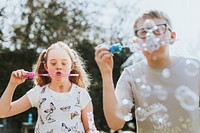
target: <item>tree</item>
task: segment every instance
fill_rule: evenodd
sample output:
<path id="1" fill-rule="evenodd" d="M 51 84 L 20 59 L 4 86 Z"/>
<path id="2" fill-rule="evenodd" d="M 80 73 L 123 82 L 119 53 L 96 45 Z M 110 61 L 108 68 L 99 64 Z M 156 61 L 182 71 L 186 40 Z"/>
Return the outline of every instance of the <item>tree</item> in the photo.
<path id="1" fill-rule="evenodd" d="M 0 25 L 3 25 L 4 12 L 4 8 L 0 9 Z M 3 36 L 2 27 L 0 27 L 0 44 L 4 41 Z M 0 45 L 0 51 L 2 49 L 2 45 Z"/>
<path id="2" fill-rule="evenodd" d="M 83 3 L 78 3 L 78 1 L 73 1 L 69 4 L 66 2 L 59 2 L 56 0 L 50 0 L 45 2 L 43 1 L 32 0 L 28 0 L 26 4 L 20 7 L 24 9 L 22 13 L 21 19 L 23 23 L 17 24 L 14 25 L 14 36 L 12 36 L 11 40 L 14 45 L 19 47 L 20 45 L 20 48 L 32 48 L 30 47 L 39 48 L 45 48 L 49 46 L 49 45 L 58 41 L 63 40 L 67 43 L 71 43 L 76 44 L 80 41 L 86 38 L 86 32 L 90 27 L 90 26 L 87 22 L 86 14 L 80 9 L 84 6 Z"/>

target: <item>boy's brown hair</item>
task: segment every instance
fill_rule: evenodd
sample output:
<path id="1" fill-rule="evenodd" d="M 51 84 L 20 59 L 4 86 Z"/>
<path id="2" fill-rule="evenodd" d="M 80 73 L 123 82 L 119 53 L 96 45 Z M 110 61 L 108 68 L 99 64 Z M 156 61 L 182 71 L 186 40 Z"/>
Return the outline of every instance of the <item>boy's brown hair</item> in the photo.
<path id="1" fill-rule="evenodd" d="M 150 10 L 146 12 L 141 15 L 142 16 L 137 17 L 134 23 L 134 34 L 135 32 L 137 29 L 136 30 L 136 25 L 140 19 L 152 19 L 156 18 L 161 19 L 165 19 L 167 23 L 170 28 L 171 29 L 172 29 L 172 25 L 171 20 L 167 14 L 162 11 L 154 10 Z"/>

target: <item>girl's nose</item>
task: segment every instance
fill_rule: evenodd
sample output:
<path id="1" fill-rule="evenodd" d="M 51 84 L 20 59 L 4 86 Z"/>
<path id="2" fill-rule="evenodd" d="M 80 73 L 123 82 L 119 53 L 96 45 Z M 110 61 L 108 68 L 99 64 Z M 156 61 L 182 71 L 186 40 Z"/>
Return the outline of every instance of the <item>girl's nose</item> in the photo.
<path id="1" fill-rule="evenodd" d="M 61 66 L 62 66 L 59 62 L 56 67 L 57 70 L 61 70 Z"/>

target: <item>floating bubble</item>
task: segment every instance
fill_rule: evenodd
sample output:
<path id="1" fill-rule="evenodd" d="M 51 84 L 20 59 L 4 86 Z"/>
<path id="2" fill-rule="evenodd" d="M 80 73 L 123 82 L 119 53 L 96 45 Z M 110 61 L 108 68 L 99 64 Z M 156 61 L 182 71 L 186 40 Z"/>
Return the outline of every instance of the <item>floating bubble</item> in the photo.
<path id="1" fill-rule="evenodd" d="M 157 28 L 153 20 L 148 19 L 144 21 L 143 25 L 144 29 L 148 31 L 148 32 L 152 32 L 157 29 Z"/>
<path id="2" fill-rule="evenodd" d="M 168 95 L 168 92 L 161 87 L 163 86 L 157 85 L 155 86 L 154 87 L 154 93 L 158 98 L 159 99 L 163 101 L 167 99 Z"/>
<path id="3" fill-rule="evenodd" d="M 199 105 L 199 99 L 197 94 L 190 90 L 191 89 L 186 86 L 181 86 L 177 88 L 175 94 L 176 99 L 180 102 L 180 104 L 185 110 L 192 111 L 196 109 L 198 109 Z"/>
<path id="4" fill-rule="evenodd" d="M 150 86 L 142 85 L 141 84 L 140 91 L 140 95 L 143 97 L 148 97 L 152 94 L 151 93 L 152 90 Z"/>
<path id="5" fill-rule="evenodd" d="M 117 106 L 117 111 L 115 113 L 119 119 L 120 118 L 121 120 L 128 121 L 129 121 L 133 119 L 133 113 L 132 115 L 131 111 L 134 107 L 134 105 L 131 101 L 127 99 L 123 99 L 121 104 L 120 102 Z"/>
<path id="6" fill-rule="evenodd" d="M 141 79 L 139 78 L 138 77 L 135 81 L 137 82 L 135 83 L 141 83 Z"/>
<path id="7" fill-rule="evenodd" d="M 187 75 L 192 76 L 196 76 L 198 73 L 199 75 L 198 71 L 200 66 L 199 65 L 196 61 L 192 60 L 186 60 L 185 65 L 186 63 L 186 68 L 185 66 L 184 71 Z"/>
<path id="8" fill-rule="evenodd" d="M 136 107 L 135 113 L 136 119 L 139 121 L 144 121 L 146 118 L 145 114 L 147 113 L 146 110 L 142 109 L 144 108 L 139 107 L 137 109 Z"/>
<path id="9" fill-rule="evenodd" d="M 163 69 L 162 74 L 163 77 L 165 78 L 169 78 L 171 75 L 170 70 L 168 68 L 164 68 L 166 69 Z"/>

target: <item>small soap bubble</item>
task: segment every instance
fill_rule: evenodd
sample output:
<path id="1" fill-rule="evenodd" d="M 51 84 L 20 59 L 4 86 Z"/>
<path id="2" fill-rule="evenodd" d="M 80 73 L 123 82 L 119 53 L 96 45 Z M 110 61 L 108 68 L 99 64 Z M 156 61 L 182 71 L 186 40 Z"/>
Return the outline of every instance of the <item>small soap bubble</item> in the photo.
<path id="1" fill-rule="evenodd" d="M 148 103 L 143 103 L 143 106 L 146 107 L 148 106 Z"/>
<path id="2" fill-rule="evenodd" d="M 154 87 L 154 93 L 158 98 L 159 99 L 163 101 L 167 99 L 168 97 L 168 92 L 164 89 L 161 87 L 163 86 L 157 85 L 155 86 Z"/>
<path id="3" fill-rule="evenodd" d="M 136 83 L 140 83 L 141 81 L 140 77 L 139 79 L 138 77 L 136 80 Z"/>
<path id="4" fill-rule="evenodd" d="M 163 77 L 165 78 L 169 78 L 171 75 L 170 70 L 168 68 L 164 68 L 166 69 L 163 69 L 162 74 Z"/>
<path id="5" fill-rule="evenodd" d="M 196 61 L 190 60 L 186 60 L 185 65 L 186 63 L 186 68 L 185 66 L 184 71 L 187 75 L 192 76 L 196 76 L 198 74 L 197 70 L 199 70 L 199 66 L 200 67 L 198 63 Z"/>
<path id="6" fill-rule="evenodd" d="M 149 97 L 151 94 L 151 87 L 150 86 L 142 85 L 141 84 L 140 91 L 140 95 L 143 97 Z"/>
<path id="7" fill-rule="evenodd" d="M 133 113 L 132 115 L 131 111 L 134 106 L 134 105 L 131 101 L 127 99 L 123 99 L 122 102 L 123 103 L 118 103 L 117 107 L 117 111 L 115 112 L 118 118 L 119 118 L 125 121 L 129 121 L 133 119 Z"/>
<path id="8" fill-rule="evenodd" d="M 137 120 L 140 121 L 144 121 L 146 118 L 145 114 L 147 113 L 143 108 L 139 107 L 135 110 L 135 115 Z"/>
<path id="9" fill-rule="evenodd" d="M 155 24 L 153 20 L 148 19 L 144 21 L 146 22 L 143 23 L 143 25 L 146 30 L 150 30 L 151 33 L 154 29 L 156 25 Z"/>

